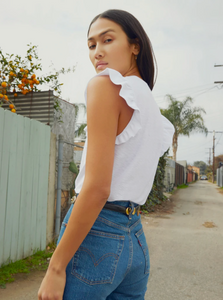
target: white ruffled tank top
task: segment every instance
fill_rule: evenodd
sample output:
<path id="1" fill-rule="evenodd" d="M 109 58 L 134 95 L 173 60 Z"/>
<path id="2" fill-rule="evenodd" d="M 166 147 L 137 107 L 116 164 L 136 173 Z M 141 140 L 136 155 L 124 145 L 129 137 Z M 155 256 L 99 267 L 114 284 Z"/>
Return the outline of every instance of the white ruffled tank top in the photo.
<path id="1" fill-rule="evenodd" d="M 109 76 L 110 80 L 116 85 L 122 86 L 119 94 L 134 111 L 131 119 L 123 131 L 116 137 L 115 146 L 115 153 L 112 179 L 109 197 L 107 201 L 131 201 L 140 205 L 144 204 L 151 190 L 153 183 L 159 159 L 171 145 L 174 131 L 173 125 L 161 114 L 158 106 L 155 102 L 148 84 L 137 76 L 131 76 L 123 77 L 118 71 L 108 68 L 94 76 Z M 75 192 L 79 193 L 83 184 L 85 173 L 86 155 L 88 139 L 86 139 L 81 161 L 80 171 L 76 179 L 76 185 Z M 87 106 L 86 92 L 85 90 L 85 99 Z"/>

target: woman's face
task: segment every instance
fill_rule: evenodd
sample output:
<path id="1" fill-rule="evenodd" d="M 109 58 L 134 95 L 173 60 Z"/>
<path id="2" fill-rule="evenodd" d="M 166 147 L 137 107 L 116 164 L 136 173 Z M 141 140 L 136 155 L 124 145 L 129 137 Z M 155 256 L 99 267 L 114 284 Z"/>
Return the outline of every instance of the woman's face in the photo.
<path id="1" fill-rule="evenodd" d="M 88 41 L 89 53 L 90 59 L 97 73 L 98 73 L 107 68 L 114 69 L 118 71 L 124 76 L 131 74 L 131 71 L 137 68 L 135 57 L 138 53 L 138 45 L 133 44 L 129 44 L 127 37 L 121 26 L 114 22 L 104 18 L 99 18 L 92 24 L 89 32 Z"/>

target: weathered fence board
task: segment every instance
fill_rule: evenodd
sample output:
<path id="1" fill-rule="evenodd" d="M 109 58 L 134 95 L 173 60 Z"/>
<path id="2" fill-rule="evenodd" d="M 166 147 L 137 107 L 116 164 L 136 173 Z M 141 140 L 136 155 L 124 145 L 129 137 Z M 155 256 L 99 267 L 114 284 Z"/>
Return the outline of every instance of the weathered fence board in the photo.
<path id="1" fill-rule="evenodd" d="M 50 127 L 43 124 L 37 121 L 22 117 L 0 108 L 0 266 L 10 260 L 14 261 L 30 255 L 37 249 L 44 249 L 46 245 L 46 224 L 47 204 L 49 163 L 50 139 Z"/>

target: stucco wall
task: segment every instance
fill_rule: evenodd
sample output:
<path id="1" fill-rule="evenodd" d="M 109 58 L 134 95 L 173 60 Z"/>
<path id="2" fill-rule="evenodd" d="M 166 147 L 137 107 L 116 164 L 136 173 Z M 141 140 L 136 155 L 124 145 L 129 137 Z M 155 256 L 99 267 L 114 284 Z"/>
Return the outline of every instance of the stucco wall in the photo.
<path id="1" fill-rule="evenodd" d="M 62 117 L 62 121 L 64 122 L 58 122 L 59 117 L 59 113 L 55 114 L 54 122 L 52 126 L 51 130 L 56 136 L 57 141 L 56 150 L 56 163 L 58 159 L 58 140 L 59 134 L 63 135 L 64 141 L 66 141 L 70 143 L 74 143 L 75 127 L 75 109 L 74 105 L 70 103 L 63 100 L 60 100 L 61 106 L 63 112 Z M 73 173 L 69 171 L 68 167 L 70 162 L 73 161 L 73 157 L 74 147 L 71 145 L 64 143 L 63 150 L 63 161 L 62 184 L 62 190 L 69 190 L 73 182 Z M 57 169 L 57 162 L 56 164 L 56 171 Z M 57 175 L 56 173 L 56 177 L 57 179 Z"/>

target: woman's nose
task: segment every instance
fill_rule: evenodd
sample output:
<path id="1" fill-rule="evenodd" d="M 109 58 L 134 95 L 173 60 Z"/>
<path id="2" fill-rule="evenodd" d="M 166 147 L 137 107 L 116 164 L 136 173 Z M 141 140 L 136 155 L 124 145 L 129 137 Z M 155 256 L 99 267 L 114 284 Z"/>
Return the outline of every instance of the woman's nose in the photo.
<path id="1" fill-rule="evenodd" d="M 96 59 L 101 58 L 105 55 L 104 54 L 102 48 L 98 45 L 95 50 L 95 57 Z"/>

